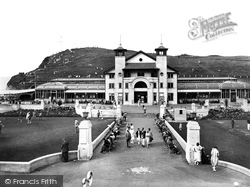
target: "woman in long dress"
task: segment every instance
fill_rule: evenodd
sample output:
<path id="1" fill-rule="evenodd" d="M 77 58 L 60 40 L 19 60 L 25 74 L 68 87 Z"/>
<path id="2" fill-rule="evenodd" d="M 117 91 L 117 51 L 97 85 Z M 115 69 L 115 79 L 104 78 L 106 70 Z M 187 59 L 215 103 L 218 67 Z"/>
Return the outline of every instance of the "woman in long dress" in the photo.
<path id="1" fill-rule="evenodd" d="M 218 164 L 219 156 L 219 152 L 217 147 L 216 146 L 212 148 L 211 155 L 211 164 L 214 172 L 215 170 L 216 172 L 216 167 Z"/>
<path id="2" fill-rule="evenodd" d="M 131 143 L 134 143 L 135 136 L 134 133 L 134 127 L 132 123 L 131 123 L 130 127 L 130 131 L 129 129 L 131 136 Z"/>
<path id="3" fill-rule="evenodd" d="M 194 160 L 196 165 L 200 165 L 199 164 L 201 161 L 201 154 L 202 146 L 198 143 L 196 143 L 196 146 L 194 148 Z"/>
<path id="4" fill-rule="evenodd" d="M 149 130 L 147 131 L 146 132 L 146 145 L 148 149 L 149 145 L 151 135 Z"/>

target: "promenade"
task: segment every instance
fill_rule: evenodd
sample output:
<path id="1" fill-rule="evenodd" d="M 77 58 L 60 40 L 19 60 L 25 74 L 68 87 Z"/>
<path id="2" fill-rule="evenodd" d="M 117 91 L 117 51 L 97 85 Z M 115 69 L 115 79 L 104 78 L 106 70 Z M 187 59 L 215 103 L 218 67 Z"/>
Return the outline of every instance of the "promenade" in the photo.
<path id="1" fill-rule="evenodd" d="M 157 127 L 154 123 L 154 119 L 149 117 L 143 117 L 142 112 L 141 108 L 135 107 L 123 107 L 122 110 L 128 112 L 128 121 L 134 124 L 135 129 L 143 127 L 146 129 L 151 128 L 154 135 L 154 140 L 152 144 L 148 149 L 142 147 L 136 143 L 131 145 L 131 148 L 127 148 L 124 136 L 125 130 L 125 126 L 121 130 L 121 134 L 115 142 L 115 147 L 111 153 L 104 154 L 100 153 L 101 146 L 97 147 L 91 160 L 89 161 L 74 161 L 66 163 L 58 163 L 54 165 L 47 166 L 31 173 L 30 175 L 63 175 L 64 179 L 64 187 L 80 187 L 82 178 L 86 177 L 88 171 L 93 171 L 93 187 L 166 187 L 164 186 L 173 187 L 181 186 L 186 187 L 231 187 L 237 181 L 241 187 L 246 186 L 250 186 L 250 181 L 249 177 L 233 170 L 222 167 L 218 167 L 217 172 L 212 171 L 211 165 L 206 165 L 192 166 L 187 163 L 185 157 L 185 153 L 182 149 L 180 155 L 168 154 L 168 149 L 164 147 L 164 143 Z M 148 106 L 146 111 L 154 113 L 158 111 L 157 106 Z M 137 113 L 137 115 L 130 115 L 129 113 Z"/>

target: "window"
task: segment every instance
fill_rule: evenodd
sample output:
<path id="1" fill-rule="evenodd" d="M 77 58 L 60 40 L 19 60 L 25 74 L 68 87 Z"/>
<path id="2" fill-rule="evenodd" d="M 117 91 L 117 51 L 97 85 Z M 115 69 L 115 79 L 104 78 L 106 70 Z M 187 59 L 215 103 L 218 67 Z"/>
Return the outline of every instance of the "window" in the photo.
<path id="1" fill-rule="evenodd" d="M 157 93 L 153 93 L 153 101 L 156 101 L 157 99 Z"/>
<path id="2" fill-rule="evenodd" d="M 179 110 L 179 114 L 182 115 L 183 114 L 183 110 Z"/>
<path id="3" fill-rule="evenodd" d="M 115 94 L 111 93 L 109 95 L 109 100 L 112 101 L 114 100 L 114 95 Z"/>
<path id="4" fill-rule="evenodd" d="M 128 89 L 129 84 L 127 83 L 125 83 L 125 88 Z"/>
<path id="5" fill-rule="evenodd" d="M 161 81 L 160 86 L 160 88 L 163 88 L 163 83 Z"/>
<path id="6" fill-rule="evenodd" d="M 110 89 L 114 88 L 114 83 L 109 83 L 109 87 Z"/>
<path id="7" fill-rule="evenodd" d="M 138 72 L 138 74 L 136 75 L 140 76 L 144 76 L 144 72 Z"/>
<path id="8" fill-rule="evenodd" d="M 128 101 L 128 93 L 125 93 L 125 101 Z"/>
<path id="9" fill-rule="evenodd" d="M 156 72 L 152 72 L 151 75 L 151 77 L 157 77 L 157 73 Z"/>
<path id="10" fill-rule="evenodd" d="M 168 93 L 168 101 L 173 101 L 173 93 Z"/>
<path id="11" fill-rule="evenodd" d="M 168 83 L 168 88 L 173 88 L 173 83 Z"/>
<path id="12" fill-rule="evenodd" d="M 166 74 L 168 75 L 168 78 L 173 78 L 173 74 L 171 73 Z"/>
<path id="13" fill-rule="evenodd" d="M 157 88 L 157 84 L 155 83 L 153 83 L 153 88 Z"/>
<path id="14" fill-rule="evenodd" d="M 111 74 L 109 74 L 109 78 L 111 79 L 114 78 L 115 74 L 113 73 Z"/>
<path id="15" fill-rule="evenodd" d="M 119 83 L 119 88 L 122 88 L 122 83 Z"/>
<path id="16" fill-rule="evenodd" d="M 229 95 L 229 89 L 223 89 L 222 92 L 222 98 L 230 98 Z"/>
<path id="17" fill-rule="evenodd" d="M 125 72 L 124 75 L 124 77 L 130 77 L 130 75 L 131 77 L 130 72 Z"/>

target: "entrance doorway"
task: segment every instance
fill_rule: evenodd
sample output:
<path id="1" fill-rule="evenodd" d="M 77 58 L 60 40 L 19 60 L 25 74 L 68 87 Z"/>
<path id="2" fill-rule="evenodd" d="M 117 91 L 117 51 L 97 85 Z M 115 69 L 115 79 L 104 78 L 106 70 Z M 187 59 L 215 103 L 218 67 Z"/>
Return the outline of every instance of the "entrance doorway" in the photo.
<path id="1" fill-rule="evenodd" d="M 236 90 L 231 90 L 231 102 L 236 102 Z"/>
<path id="2" fill-rule="evenodd" d="M 138 100 L 141 99 L 141 103 L 147 103 L 148 102 L 147 99 L 147 92 L 145 91 L 146 92 L 141 92 L 135 91 L 134 94 L 134 103 L 138 103 Z"/>

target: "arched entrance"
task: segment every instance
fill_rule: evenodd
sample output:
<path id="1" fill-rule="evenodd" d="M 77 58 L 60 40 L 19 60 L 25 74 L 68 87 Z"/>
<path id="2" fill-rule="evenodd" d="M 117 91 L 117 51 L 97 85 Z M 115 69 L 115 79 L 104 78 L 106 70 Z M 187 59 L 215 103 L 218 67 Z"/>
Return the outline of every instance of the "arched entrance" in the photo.
<path id="1" fill-rule="evenodd" d="M 134 102 L 137 103 L 138 103 L 139 98 L 141 102 L 142 103 L 146 103 L 148 102 L 147 89 L 147 84 L 145 82 L 141 81 L 140 81 L 136 83 L 134 87 L 135 88 L 134 95 Z"/>

